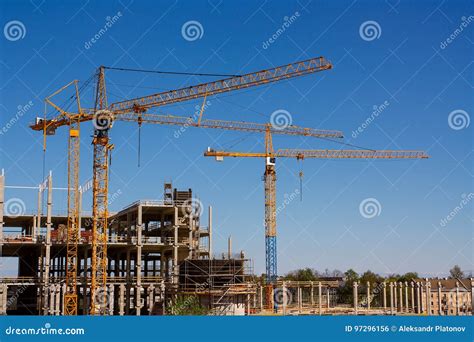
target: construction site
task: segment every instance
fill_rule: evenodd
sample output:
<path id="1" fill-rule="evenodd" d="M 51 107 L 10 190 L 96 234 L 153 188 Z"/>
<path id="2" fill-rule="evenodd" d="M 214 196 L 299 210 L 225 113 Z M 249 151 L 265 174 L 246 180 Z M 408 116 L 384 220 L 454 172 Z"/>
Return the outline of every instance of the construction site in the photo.
<path id="1" fill-rule="evenodd" d="M 393 315 L 471 315 L 473 311 L 474 281 L 469 279 L 452 282 L 440 279 L 414 279 L 407 283 L 353 284 L 353 297 L 349 304 L 340 300 L 338 290 L 346 280 L 338 277 L 323 277 L 314 281 L 285 281 L 278 272 L 276 207 L 277 183 L 275 163 L 278 158 L 312 159 L 424 159 L 429 157 L 424 151 L 355 149 L 343 150 L 273 149 L 272 134 L 337 140 L 343 138 L 343 132 L 279 124 L 279 120 L 265 123 L 204 119 L 206 99 L 220 94 L 331 70 L 333 65 L 322 56 L 281 66 L 118 102 L 108 103 L 105 70 L 127 70 L 101 66 L 90 80 L 80 85 L 75 79 L 44 100 L 54 115 L 39 117 L 29 127 L 43 136 L 45 151 L 47 136 L 54 135 L 57 129 L 67 130 L 68 184 L 55 185 L 52 172 L 33 190 L 38 192 L 37 213 L 13 212 L 10 206 L 15 199 L 5 197 L 5 189 L 10 187 L 7 174 L 0 174 L 0 249 L 2 258 L 16 258 L 18 265 L 17 276 L 0 278 L 0 315 L 179 315 L 190 314 L 223 315 L 334 315 L 340 314 Z M 163 198 L 135 201 L 115 213 L 108 209 L 110 200 L 109 187 L 110 156 L 114 147 L 109 136 L 115 121 L 132 122 L 140 127 L 145 124 L 168 125 L 259 133 L 264 137 L 264 152 L 221 151 L 208 148 L 203 155 L 221 161 L 227 157 L 263 159 L 264 200 L 261 207 L 265 223 L 264 240 L 266 275 L 261 279 L 254 274 L 251 258 L 243 251 L 233 249 L 231 237 L 226 251 L 215 251 L 213 247 L 213 207 L 217 209 L 215 203 L 208 203 L 205 209 L 192 189 L 176 189 L 171 182 L 163 183 Z M 92 211 L 87 211 L 82 202 L 84 189 L 80 184 L 80 141 L 91 134 L 80 127 L 85 122 L 93 123 Z M 196 118 L 154 114 L 150 112 L 155 108 L 191 100 L 203 100 Z M 53 212 L 56 191 L 67 191 L 67 213 L 60 215 Z M 55 100 L 56 95 L 69 91 L 73 94 L 74 108 L 58 105 Z M 90 107 L 83 107 L 81 92 L 85 86 L 93 86 L 95 95 Z"/>

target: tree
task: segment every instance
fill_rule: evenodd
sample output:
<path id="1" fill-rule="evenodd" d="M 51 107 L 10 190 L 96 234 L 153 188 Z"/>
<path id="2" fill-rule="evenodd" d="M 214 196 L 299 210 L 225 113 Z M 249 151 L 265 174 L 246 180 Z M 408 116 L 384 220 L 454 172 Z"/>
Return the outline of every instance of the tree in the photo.
<path id="1" fill-rule="evenodd" d="M 318 273 L 317 271 L 310 268 L 305 268 L 303 269 L 299 269 L 289 272 L 284 278 L 285 280 L 300 281 L 312 281 L 318 279 Z"/>
<path id="2" fill-rule="evenodd" d="M 456 279 L 461 279 L 465 277 L 464 273 L 461 269 L 459 265 L 454 265 L 453 268 L 451 268 L 449 272 L 450 272 L 450 277 Z"/>

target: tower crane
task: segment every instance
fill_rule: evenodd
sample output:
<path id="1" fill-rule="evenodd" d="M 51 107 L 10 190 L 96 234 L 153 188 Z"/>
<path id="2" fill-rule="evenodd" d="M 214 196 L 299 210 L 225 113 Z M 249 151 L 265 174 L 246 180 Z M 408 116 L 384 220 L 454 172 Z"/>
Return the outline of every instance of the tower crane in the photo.
<path id="1" fill-rule="evenodd" d="M 110 143 L 109 134 L 113 120 L 120 120 L 137 122 L 140 128 L 143 123 L 182 124 L 185 118 L 154 116 L 145 112 L 153 108 L 190 100 L 212 96 L 228 92 L 267 84 L 331 69 L 333 65 L 323 57 L 314 58 L 247 74 L 233 76 L 219 80 L 113 103 L 108 105 L 105 78 L 105 69 L 132 70 L 99 66 L 96 76 L 97 81 L 94 108 L 81 108 L 77 81 L 72 82 L 48 97 L 46 102 L 59 112 L 58 116 L 47 118 L 38 118 L 34 124 L 30 126 L 33 130 L 42 131 L 44 136 L 54 134 L 56 129 L 63 126 L 69 126 L 68 151 L 68 181 L 70 186 L 68 191 L 67 262 L 66 276 L 67 292 L 65 296 L 65 315 L 77 315 L 77 247 L 79 231 L 79 168 L 80 126 L 82 122 L 90 121 L 94 122 L 93 146 L 93 220 L 91 278 L 91 314 L 105 313 L 105 296 L 107 276 L 107 268 L 108 188 L 109 154 L 114 146 Z M 78 108 L 77 112 L 70 112 L 53 103 L 51 98 L 74 83 Z M 208 125 L 208 128 L 238 129 L 239 124 L 244 128 L 245 123 L 232 123 L 202 121 L 202 110 L 196 127 Z M 329 136 L 337 137 L 341 133 L 332 131 Z M 245 130 L 254 130 L 258 127 L 249 125 Z"/>
<path id="2" fill-rule="evenodd" d="M 265 243 L 266 265 L 266 278 L 267 284 L 273 284 L 277 279 L 277 240 L 276 217 L 276 170 L 275 166 L 276 158 L 294 158 L 301 160 L 309 158 L 328 159 L 411 159 L 428 158 L 428 155 L 422 151 L 403 151 L 381 150 L 311 150 L 289 149 L 280 149 L 274 152 L 271 133 L 268 129 L 265 133 L 265 152 L 242 152 L 216 151 L 209 148 L 203 155 L 207 157 L 214 157 L 219 161 L 223 161 L 223 157 L 265 158 L 265 169 L 263 177 L 265 196 Z"/>

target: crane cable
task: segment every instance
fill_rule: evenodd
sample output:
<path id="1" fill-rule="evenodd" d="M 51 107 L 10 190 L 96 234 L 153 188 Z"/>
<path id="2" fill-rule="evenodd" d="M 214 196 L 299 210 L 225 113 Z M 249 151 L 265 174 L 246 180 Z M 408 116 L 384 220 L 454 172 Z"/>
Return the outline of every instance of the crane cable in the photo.
<path id="1" fill-rule="evenodd" d="M 228 74 L 206 73 L 199 73 L 185 72 L 167 71 L 151 70 L 139 69 L 125 68 L 111 67 L 103 66 L 104 69 L 121 71 L 138 72 L 147 73 L 164 74 L 175 75 L 196 76 L 202 76 L 223 77 L 239 77 L 242 75 L 234 74 Z"/>

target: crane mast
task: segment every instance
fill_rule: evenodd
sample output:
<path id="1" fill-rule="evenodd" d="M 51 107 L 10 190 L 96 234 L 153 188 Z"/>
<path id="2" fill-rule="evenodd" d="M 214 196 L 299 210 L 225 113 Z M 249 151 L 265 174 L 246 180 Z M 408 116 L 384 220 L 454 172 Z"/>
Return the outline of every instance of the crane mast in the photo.
<path id="1" fill-rule="evenodd" d="M 107 108 L 107 101 L 104 68 L 100 66 L 98 74 L 94 120 L 93 153 L 93 198 L 92 257 L 91 298 L 90 314 L 105 314 L 107 298 L 106 292 L 107 274 L 107 269 L 108 209 L 108 183 L 109 161 L 109 151 L 114 148 L 109 142 L 109 130 L 112 124 L 111 118 L 105 108 Z"/>
<path id="2" fill-rule="evenodd" d="M 68 157 L 68 241 L 66 282 L 68 291 L 65 298 L 66 308 L 65 315 L 77 315 L 77 247 L 80 233 L 79 210 L 79 134 L 80 122 L 94 122 L 93 147 L 93 212 L 90 305 L 90 314 L 105 314 L 106 310 L 107 259 L 108 191 L 109 154 L 113 147 L 109 139 L 109 131 L 114 120 L 130 121 L 137 122 L 140 127 L 142 123 L 151 123 L 169 125 L 187 125 L 196 127 L 258 132 L 267 132 L 292 135 L 339 138 L 343 136 L 340 131 L 318 130 L 291 126 L 282 131 L 272 129 L 266 124 L 260 124 L 218 120 L 201 120 L 190 123 L 187 118 L 159 115 L 146 113 L 149 109 L 162 106 L 220 94 L 228 92 L 272 83 L 331 69 L 333 65 L 322 56 L 273 68 L 178 89 L 113 103 L 108 106 L 105 82 L 105 66 L 100 66 L 97 75 L 97 84 L 95 98 L 95 105 L 93 109 L 80 109 L 79 94 L 76 82 L 76 96 L 78 103 L 78 113 L 67 112 L 47 99 L 45 100 L 61 113 L 55 117 L 38 119 L 31 127 L 35 131 L 43 131 L 44 136 L 54 134 L 56 129 L 63 126 L 69 126 Z M 267 179 L 269 189 L 273 189 L 273 196 L 268 198 L 268 214 L 275 212 L 275 173 L 269 165 Z M 270 273 L 276 276 L 276 239 L 269 239 L 269 249 L 274 257 L 271 262 L 275 267 Z M 269 237 L 276 236 L 276 228 L 272 223 L 275 217 L 268 216 L 266 227 Z M 56 92 L 52 96 L 66 88 L 69 84 Z"/>

